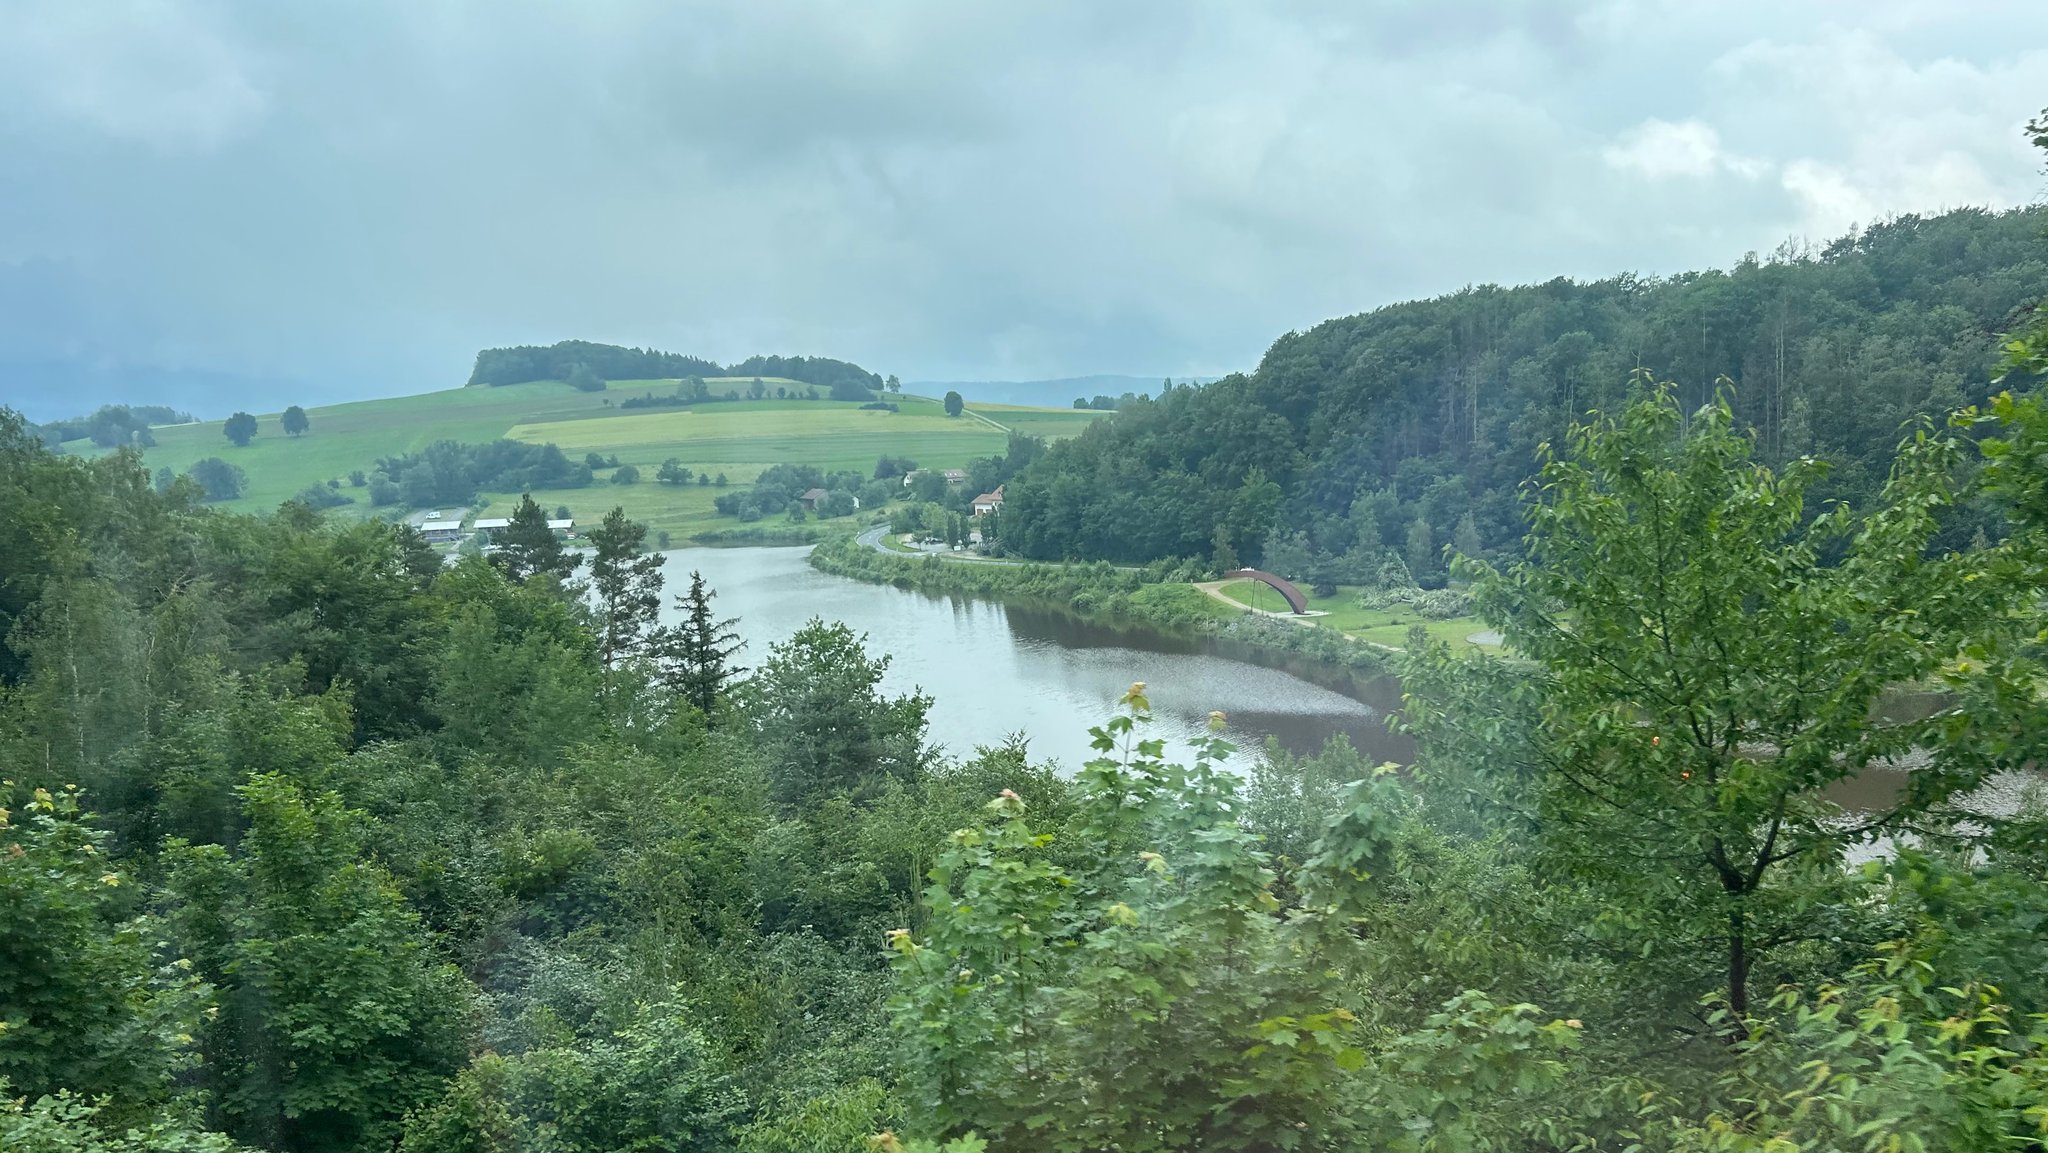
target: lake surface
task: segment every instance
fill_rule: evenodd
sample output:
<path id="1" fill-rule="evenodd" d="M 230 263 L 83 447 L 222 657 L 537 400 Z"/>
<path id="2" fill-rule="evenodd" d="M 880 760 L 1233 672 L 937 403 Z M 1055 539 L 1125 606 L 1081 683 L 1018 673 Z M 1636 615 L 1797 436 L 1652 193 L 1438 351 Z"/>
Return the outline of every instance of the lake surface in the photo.
<path id="1" fill-rule="evenodd" d="M 1248 753 L 1272 738 L 1293 752 L 1312 752 L 1340 734 L 1374 760 L 1409 761 L 1413 744 L 1386 728 L 1386 714 L 1399 707 L 1399 682 L 1296 662 L 1210 638 L 1099 624 L 1060 611 L 897 589 L 825 574 L 807 565 L 807 547 L 674 550 L 665 554 L 666 601 L 687 588 L 691 571 L 700 570 L 717 594 L 713 607 L 721 617 L 736 617 L 746 646 L 740 663 L 753 666 L 811 619 L 837 620 L 866 635 L 868 651 L 892 658 L 883 686 L 891 695 L 919 690 L 932 697 L 930 740 L 957 756 L 1021 733 L 1036 759 L 1052 759 L 1070 771 L 1090 757 L 1088 729 L 1105 721 L 1133 680 L 1147 682 L 1158 735 L 1169 738 L 1171 755 L 1204 731 L 1211 709 L 1226 713 L 1229 737 Z"/>

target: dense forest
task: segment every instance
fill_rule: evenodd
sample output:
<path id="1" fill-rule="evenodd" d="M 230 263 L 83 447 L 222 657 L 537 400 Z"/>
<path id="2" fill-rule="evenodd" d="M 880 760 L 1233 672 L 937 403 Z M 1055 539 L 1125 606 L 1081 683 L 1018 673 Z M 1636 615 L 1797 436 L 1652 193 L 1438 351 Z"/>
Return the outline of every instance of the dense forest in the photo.
<path id="1" fill-rule="evenodd" d="M 1008 487 L 1003 543 L 1024 556 L 1137 562 L 1228 553 L 1252 562 L 1283 541 L 1296 566 L 1371 570 L 1383 549 L 1404 557 L 1426 583 L 1443 579 L 1441 548 L 1461 535 L 1468 548 L 1512 549 L 1522 533 L 1516 492 L 1536 468 L 1536 449 L 1587 410 L 1617 404 L 1632 370 L 1644 366 L 1675 382 L 1687 411 L 1726 389 L 1740 426 L 1755 431 L 1760 459 L 1775 465 L 1810 454 L 1834 463 L 1815 495 L 1864 502 L 1876 495 L 1904 423 L 1982 401 L 1989 394 L 2000 334 L 2048 290 L 2048 208 L 1893 218 L 1814 250 L 1790 246 L 1723 271 L 1474 289 L 1331 321 L 1277 340 L 1254 373 L 1119 403 L 1117 416 L 1060 445 Z M 1979 525 L 1962 516 L 1954 531 L 1965 541 Z"/>
<path id="2" fill-rule="evenodd" d="M 550 346 L 521 346 L 480 350 L 468 384 L 496 386 L 538 381 L 592 382 L 601 387 L 604 381 L 733 377 L 773 377 L 790 379 L 829 390 L 834 399 L 866 401 L 885 386 L 883 378 L 854 364 L 822 357 L 755 356 L 729 366 L 695 357 L 649 349 L 630 348 L 580 341 L 562 341 Z"/>

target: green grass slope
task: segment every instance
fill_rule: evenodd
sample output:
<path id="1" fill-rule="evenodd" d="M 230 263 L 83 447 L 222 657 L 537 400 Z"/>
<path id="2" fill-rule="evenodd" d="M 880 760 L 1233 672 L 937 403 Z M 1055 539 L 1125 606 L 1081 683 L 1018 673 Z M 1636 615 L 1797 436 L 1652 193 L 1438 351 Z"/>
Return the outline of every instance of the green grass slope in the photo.
<path id="1" fill-rule="evenodd" d="M 600 392 L 581 392 L 555 382 L 463 388 L 309 409 L 310 431 L 295 439 L 282 433 L 277 413 L 259 414 L 259 434 L 247 447 L 226 440 L 219 420 L 157 428 L 155 446 L 144 451 L 145 466 L 183 472 L 201 458 L 217 456 L 243 469 L 249 479 L 245 495 L 222 506 L 250 512 L 272 508 L 310 486 L 336 479 L 358 503 L 336 510 L 337 515 L 372 515 L 367 490 L 347 487 L 351 470 L 370 471 L 377 458 L 415 451 L 443 438 L 472 443 L 504 438 L 558 445 L 573 458 L 592 451 L 640 467 L 639 485 L 608 485 L 606 472 L 589 488 L 534 493 L 549 509 L 565 504 L 579 520 L 595 520 L 613 505 L 677 538 L 738 523 L 713 512 L 714 487 L 657 485 L 652 476 L 663 460 L 674 457 L 696 472 L 725 473 L 733 485 L 748 484 L 761 470 L 781 462 L 868 471 L 880 455 L 907 456 L 928 467 L 948 468 L 1003 451 L 1008 429 L 1048 438 L 1076 434 L 1098 414 L 1026 408 L 990 409 L 987 419 L 946 417 L 938 400 L 912 396 L 889 396 L 900 411 L 869 410 L 848 402 L 780 400 L 721 402 L 686 408 L 620 408 L 622 401 L 644 395 L 673 396 L 679 381 L 621 381 Z M 746 390 L 753 377 L 708 381 L 715 391 Z M 806 387 L 794 381 L 762 378 L 769 389 Z M 496 505 L 518 494 L 483 494 Z M 77 441 L 67 451 L 101 452 Z M 385 507 L 375 516 L 407 511 Z"/>

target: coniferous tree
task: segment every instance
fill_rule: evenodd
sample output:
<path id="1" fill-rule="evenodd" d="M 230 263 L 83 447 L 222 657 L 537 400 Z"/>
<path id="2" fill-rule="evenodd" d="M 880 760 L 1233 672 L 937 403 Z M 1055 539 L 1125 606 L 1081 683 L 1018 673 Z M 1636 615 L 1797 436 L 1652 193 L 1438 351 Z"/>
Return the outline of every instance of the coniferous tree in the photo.
<path id="1" fill-rule="evenodd" d="M 736 619 L 718 620 L 713 614 L 710 603 L 715 594 L 699 571 L 692 571 L 689 592 L 676 596 L 676 607 L 685 615 L 682 624 L 663 630 L 658 639 L 664 678 L 674 690 L 709 718 L 726 686 L 746 669 L 731 662 L 743 645 L 738 633 Z"/>
<path id="2" fill-rule="evenodd" d="M 492 559 L 511 579 L 522 581 L 543 573 L 552 573 L 559 579 L 567 579 L 581 563 L 581 557 L 566 552 L 548 524 L 545 511 L 526 493 L 510 519 L 510 525 L 494 533 L 493 542 L 497 547 Z"/>
<path id="3" fill-rule="evenodd" d="M 590 564 L 591 582 L 596 598 L 596 627 L 599 657 L 606 670 L 647 650 L 658 616 L 663 579 L 661 574 L 662 558 L 658 555 L 642 555 L 647 527 L 626 517 L 621 507 L 614 507 L 590 536 L 594 551 Z"/>

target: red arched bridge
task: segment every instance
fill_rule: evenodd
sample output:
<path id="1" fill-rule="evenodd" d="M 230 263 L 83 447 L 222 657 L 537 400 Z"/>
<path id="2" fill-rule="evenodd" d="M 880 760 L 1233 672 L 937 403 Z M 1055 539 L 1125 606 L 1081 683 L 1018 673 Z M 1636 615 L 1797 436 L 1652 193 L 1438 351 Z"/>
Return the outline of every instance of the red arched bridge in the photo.
<path id="1" fill-rule="evenodd" d="M 1288 603 L 1293 613 L 1299 615 L 1307 612 L 1307 600 L 1303 593 L 1290 582 L 1271 573 L 1253 569 L 1238 569 L 1224 573 L 1225 579 L 1248 579 L 1258 581 L 1268 585 L 1278 591 Z"/>

